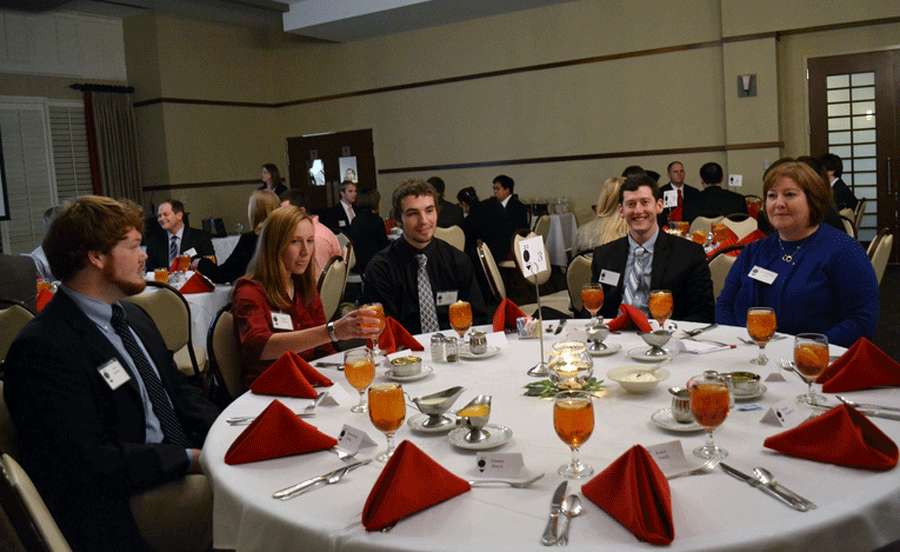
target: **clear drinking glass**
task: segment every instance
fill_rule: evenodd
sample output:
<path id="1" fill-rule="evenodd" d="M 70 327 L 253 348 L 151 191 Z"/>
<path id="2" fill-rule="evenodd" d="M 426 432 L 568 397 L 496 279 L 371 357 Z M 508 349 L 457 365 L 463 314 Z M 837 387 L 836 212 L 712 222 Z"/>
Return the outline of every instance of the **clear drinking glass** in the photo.
<path id="1" fill-rule="evenodd" d="M 753 364 L 763 366 L 768 363 L 768 359 L 764 353 L 764 349 L 775 333 L 777 326 L 776 315 L 774 309 L 769 307 L 752 307 L 748 309 L 746 319 L 746 325 L 749 336 L 756 342 L 759 348 L 759 353 L 758 357 L 749 361 Z"/>
<path id="2" fill-rule="evenodd" d="M 377 455 L 375 459 L 381 462 L 386 462 L 394 452 L 393 436 L 405 420 L 406 410 L 402 386 L 395 383 L 374 384 L 368 389 L 369 411 L 369 417 L 374 426 L 386 435 L 387 447 L 385 451 Z"/>
<path id="3" fill-rule="evenodd" d="M 560 439 L 570 447 L 572 454 L 571 462 L 562 466 L 558 470 L 559 475 L 569 479 L 579 479 L 588 477 L 594 473 L 594 468 L 581 462 L 578 456 L 578 450 L 590 437 L 594 428 L 594 413 L 591 394 L 581 391 L 564 391 L 557 394 L 554 401 L 554 428 Z"/>
<path id="4" fill-rule="evenodd" d="M 592 318 L 589 324 L 594 324 L 597 320 L 597 315 L 603 305 L 605 297 L 602 285 L 598 283 L 588 283 L 583 286 L 581 290 L 581 299 L 585 309 L 590 313 Z"/>
<path id="5" fill-rule="evenodd" d="M 662 289 L 651 290 L 648 297 L 648 309 L 652 318 L 658 322 L 660 329 L 665 329 L 666 321 L 671 317 L 673 310 L 673 296 L 671 291 Z"/>
<path id="6" fill-rule="evenodd" d="M 467 331 L 471 328 L 473 321 L 473 317 L 471 303 L 460 300 L 453 303 L 449 306 L 449 319 L 451 326 L 457 333 L 461 341 L 463 340 Z"/>
<path id="7" fill-rule="evenodd" d="M 372 353 L 370 350 L 364 348 L 348 351 L 344 354 L 344 371 L 347 382 L 359 392 L 359 403 L 351 408 L 351 412 L 358 413 L 363 413 L 367 412 L 367 407 L 365 399 L 365 391 L 374 379 L 375 373 L 375 368 Z"/>
<path id="8" fill-rule="evenodd" d="M 361 310 L 367 311 L 366 314 L 379 320 L 378 325 L 368 329 L 377 329 L 378 333 L 374 338 L 370 338 L 369 343 L 369 347 L 372 352 L 372 356 L 376 359 L 383 354 L 379 347 L 379 341 L 381 333 L 384 331 L 386 323 L 383 306 L 379 303 L 364 304 Z"/>
<path id="9" fill-rule="evenodd" d="M 808 392 L 798 396 L 797 400 L 802 403 L 809 404 L 822 404 L 826 401 L 825 397 L 812 391 L 812 384 L 828 366 L 829 358 L 829 350 L 827 336 L 815 333 L 802 333 L 795 336 L 794 349 L 794 361 L 796 370 L 801 374 L 808 385 Z"/>
<path id="10" fill-rule="evenodd" d="M 722 459 L 728 456 L 727 450 L 717 446 L 714 441 L 713 433 L 716 428 L 723 423 L 727 416 L 729 411 L 731 399 L 727 380 L 716 371 L 707 371 L 701 375 L 691 378 L 688 383 L 688 387 L 690 394 L 691 411 L 697 423 L 705 429 L 708 437 L 706 444 L 693 450 L 694 455 L 704 459 Z"/>

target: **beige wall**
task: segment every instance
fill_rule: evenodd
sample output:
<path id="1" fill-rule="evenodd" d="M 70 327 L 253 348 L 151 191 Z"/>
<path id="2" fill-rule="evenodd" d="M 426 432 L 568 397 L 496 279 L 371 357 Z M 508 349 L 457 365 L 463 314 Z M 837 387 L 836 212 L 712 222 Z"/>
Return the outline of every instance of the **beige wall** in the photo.
<path id="1" fill-rule="evenodd" d="M 893 0 L 722 0 L 722 24 L 723 36 L 729 36 L 812 27 L 900 16 L 900 2 Z"/>
<path id="2" fill-rule="evenodd" d="M 69 88 L 72 84 L 84 82 L 85 79 L 17 74 L 0 73 L 0 96 L 22 96 L 43 97 L 60 100 L 73 100 L 80 101 L 83 93 Z M 91 82 L 103 84 L 115 84 L 120 85 L 125 83 L 120 82 L 91 80 Z"/>

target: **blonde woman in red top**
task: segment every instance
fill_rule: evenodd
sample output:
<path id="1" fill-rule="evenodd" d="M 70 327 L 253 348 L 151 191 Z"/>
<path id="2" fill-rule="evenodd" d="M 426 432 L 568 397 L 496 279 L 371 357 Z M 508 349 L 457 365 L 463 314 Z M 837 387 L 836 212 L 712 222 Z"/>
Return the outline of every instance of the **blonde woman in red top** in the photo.
<path id="1" fill-rule="evenodd" d="M 248 269 L 248 274 L 237 281 L 234 292 L 232 311 L 235 322 L 235 329 L 240 345 L 245 384 L 249 385 L 268 365 L 287 351 L 295 351 L 308 360 L 335 352 L 333 344 L 338 341 L 353 339 L 366 339 L 377 335 L 378 320 L 367 315 L 365 311 L 356 310 L 333 322 L 326 323 L 323 309 L 314 278 L 314 227 L 311 219 L 294 206 L 285 206 L 277 209 L 270 214 L 261 232 L 255 256 Z"/>

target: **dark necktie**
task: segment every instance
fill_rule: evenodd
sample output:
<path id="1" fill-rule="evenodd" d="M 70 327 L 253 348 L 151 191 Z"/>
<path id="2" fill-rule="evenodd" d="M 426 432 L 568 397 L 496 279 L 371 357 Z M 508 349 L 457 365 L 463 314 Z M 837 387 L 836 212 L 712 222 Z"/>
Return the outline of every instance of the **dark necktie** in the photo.
<path id="1" fill-rule="evenodd" d="M 169 266 L 178 255 L 179 251 L 178 244 L 178 239 L 176 235 L 173 235 L 171 238 L 169 250 Z"/>
<path id="2" fill-rule="evenodd" d="M 677 189 L 677 206 L 672 210 L 671 215 L 669 219 L 673 221 L 679 221 L 683 220 L 683 195 L 682 188 Z"/>
<path id="3" fill-rule="evenodd" d="M 124 309 L 119 305 L 112 305 L 113 313 L 111 323 L 115 331 L 119 335 L 139 374 L 143 381 L 154 412 L 159 420 L 165 437 L 165 442 L 186 448 L 190 448 L 190 444 L 171 404 L 161 381 L 144 354 L 131 331 L 127 321 Z"/>
<path id="4" fill-rule="evenodd" d="M 433 292 L 426 268 L 427 258 L 425 254 L 419 254 L 415 256 L 418 263 L 417 280 L 418 297 L 420 310 L 420 320 L 422 333 L 438 332 L 439 328 Z"/>

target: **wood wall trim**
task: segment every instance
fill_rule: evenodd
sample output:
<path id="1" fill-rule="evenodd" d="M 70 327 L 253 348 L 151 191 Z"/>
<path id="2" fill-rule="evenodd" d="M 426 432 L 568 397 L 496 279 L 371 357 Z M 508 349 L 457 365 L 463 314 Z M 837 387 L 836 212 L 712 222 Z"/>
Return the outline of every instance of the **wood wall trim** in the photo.
<path id="1" fill-rule="evenodd" d="M 200 182 L 192 182 L 164 185 L 157 185 L 145 186 L 141 189 L 144 192 L 164 191 L 186 189 L 207 188 L 215 188 L 247 185 L 254 184 L 259 185 L 259 179 L 250 179 L 248 180 L 214 181 Z"/>
<path id="2" fill-rule="evenodd" d="M 639 150 L 568 155 L 485 161 L 389 168 L 378 170 L 378 174 L 395 174 L 400 173 L 479 168 L 502 166 L 569 162 L 617 158 L 686 154 L 769 148 L 783 148 L 783 142 L 779 141 L 766 142 L 675 148 L 648 150 Z"/>

